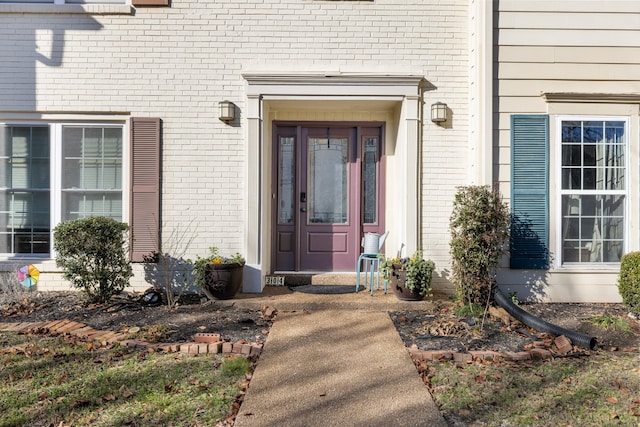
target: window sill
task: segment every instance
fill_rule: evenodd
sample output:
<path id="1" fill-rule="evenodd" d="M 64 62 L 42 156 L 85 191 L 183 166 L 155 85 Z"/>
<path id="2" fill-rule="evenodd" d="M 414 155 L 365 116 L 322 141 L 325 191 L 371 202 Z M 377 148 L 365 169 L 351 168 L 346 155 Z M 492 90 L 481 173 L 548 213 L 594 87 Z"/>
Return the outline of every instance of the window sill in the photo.
<path id="1" fill-rule="evenodd" d="M 620 268 L 620 263 L 608 263 L 604 264 L 566 264 L 555 268 L 549 271 L 555 273 L 571 273 L 571 274 L 584 272 L 587 273 L 598 273 L 609 274 L 613 272 L 618 272 Z"/>
<path id="2" fill-rule="evenodd" d="M 134 8 L 128 4 L 62 4 L 58 5 L 52 4 L 31 4 L 9 3 L 0 3 L 0 14 L 76 14 L 99 15 L 134 15 Z"/>

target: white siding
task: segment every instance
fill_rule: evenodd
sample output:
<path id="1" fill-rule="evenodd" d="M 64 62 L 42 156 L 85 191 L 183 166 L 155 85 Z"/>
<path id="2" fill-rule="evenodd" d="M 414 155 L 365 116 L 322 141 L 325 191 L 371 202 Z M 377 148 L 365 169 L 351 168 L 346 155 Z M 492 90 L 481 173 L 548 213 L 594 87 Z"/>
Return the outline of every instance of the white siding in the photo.
<path id="1" fill-rule="evenodd" d="M 497 80 L 495 86 L 498 107 L 497 126 L 498 149 L 494 158 L 495 177 L 505 195 L 509 196 L 510 162 L 510 148 L 509 117 L 513 114 L 551 114 L 552 129 L 554 114 L 626 115 L 632 117 L 630 135 L 637 138 L 638 114 L 637 102 L 614 100 L 616 94 L 640 94 L 640 35 L 637 30 L 640 26 L 640 3 L 631 1 L 593 1 L 505 0 L 493 3 L 497 11 L 495 24 Z M 617 270 L 607 269 L 595 270 L 557 269 L 546 272 L 517 271 L 504 269 L 500 272 L 499 283 L 523 294 L 554 301 L 620 301 L 616 285 Z M 554 135 L 552 130 L 551 139 L 551 251 L 555 250 L 555 229 L 557 225 L 554 197 Z M 609 98 L 595 94 L 590 102 L 588 96 L 579 102 L 547 102 L 542 93 L 610 94 Z M 637 249 L 637 196 L 631 192 L 629 203 L 633 208 L 629 225 L 629 249 Z M 637 163 L 631 163 L 632 188 L 637 188 Z M 631 146 L 637 145 L 637 141 L 633 139 Z"/>

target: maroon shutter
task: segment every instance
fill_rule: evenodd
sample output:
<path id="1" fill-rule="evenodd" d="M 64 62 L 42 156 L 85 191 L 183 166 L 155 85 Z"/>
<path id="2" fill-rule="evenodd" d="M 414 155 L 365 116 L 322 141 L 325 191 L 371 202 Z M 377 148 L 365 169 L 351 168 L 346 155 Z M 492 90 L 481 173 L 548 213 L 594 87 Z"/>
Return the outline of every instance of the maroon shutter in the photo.
<path id="1" fill-rule="evenodd" d="M 142 262 L 145 256 L 159 250 L 160 200 L 160 152 L 161 120 L 157 118 L 132 118 L 130 123 L 131 137 L 131 177 L 130 214 L 131 240 L 130 257 L 133 262 Z"/>
<path id="2" fill-rule="evenodd" d="M 155 6 L 169 6 L 169 0 L 132 0 L 132 4 L 134 7 Z"/>

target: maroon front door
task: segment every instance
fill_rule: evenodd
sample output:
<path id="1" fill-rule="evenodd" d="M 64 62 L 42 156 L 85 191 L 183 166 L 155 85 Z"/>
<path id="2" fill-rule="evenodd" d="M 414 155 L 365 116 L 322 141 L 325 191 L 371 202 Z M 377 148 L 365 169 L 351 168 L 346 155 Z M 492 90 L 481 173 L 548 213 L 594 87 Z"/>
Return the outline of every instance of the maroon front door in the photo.
<path id="1" fill-rule="evenodd" d="M 276 193 L 274 211 L 276 219 L 274 246 L 276 271 L 353 271 L 360 251 L 360 240 L 363 232 L 382 232 L 381 209 L 381 146 L 382 126 L 366 127 L 347 124 L 330 123 L 320 125 L 310 124 L 291 126 L 280 124 L 274 125 L 274 161 L 276 173 L 275 182 Z"/>

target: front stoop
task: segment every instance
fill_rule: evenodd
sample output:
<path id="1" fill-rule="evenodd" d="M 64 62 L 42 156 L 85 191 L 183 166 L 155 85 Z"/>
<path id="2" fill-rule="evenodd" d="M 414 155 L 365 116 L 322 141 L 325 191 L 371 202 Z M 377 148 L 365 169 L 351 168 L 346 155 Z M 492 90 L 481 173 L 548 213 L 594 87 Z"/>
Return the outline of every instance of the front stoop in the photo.
<path id="1" fill-rule="evenodd" d="M 275 274 L 275 276 L 284 276 L 284 286 L 296 286 L 313 284 L 318 285 L 355 285 L 356 281 L 356 273 L 346 272 L 344 273 L 297 273 L 293 274 L 289 273 L 285 274 Z"/>
<path id="2" fill-rule="evenodd" d="M 58 321 L 28 322 L 12 323 L 0 322 L 0 332 L 12 332 L 26 334 L 36 334 L 56 336 L 72 336 L 87 342 L 98 343 L 104 346 L 119 344 L 127 347 L 140 349 L 152 352 L 181 353 L 193 355 L 202 354 L 235 354 L 251 358 L 256 358 L 261 354 L 263 345 L 259 343 L 252 343 L 241 341 L 234 343 L 224 341 L 220 335 L 215 333 L 199 333 L 194 335 L 193 342 L 177 343 L 150 343 L 143 340 L 130 339 L 128 334 L 117 332 L 96 330 L 88 325 L 66 319 Z"/>

